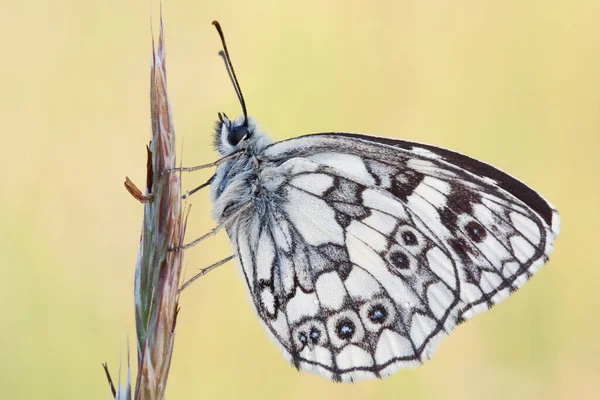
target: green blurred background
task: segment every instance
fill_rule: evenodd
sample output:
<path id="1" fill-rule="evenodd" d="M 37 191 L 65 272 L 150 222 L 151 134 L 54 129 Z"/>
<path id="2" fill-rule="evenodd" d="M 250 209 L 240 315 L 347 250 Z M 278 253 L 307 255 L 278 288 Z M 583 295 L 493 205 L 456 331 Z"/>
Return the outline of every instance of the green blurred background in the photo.
<path id="1" fill-rule="evenodd" d="M 506 301 L 464 325 L 442 343 L 433 360 L 418 369 L 401 372 L 387 379 L 344 386 L 295 370 L 285 362 L 258 323 L 236 267 L 230 263 L 202 279 L 184 293 L 167 396 L 171 399 L 227 398 L 270 399 L 498 398 L 527 399 L 597 398 L 600 388 L 600 272 L 598 258 L 600 187 L 600 1 L 527 1 L 353 1 L 253 2 L 164 0 L 169 92 L 184 166 L 213 161 L 211 129 L 218 110 L 234 116 L 241 111 L 220 57 L 220 43 L 210 21 L 221 20 L 250 112 L 276 140 L 319 131 L 357 131 L 430 143 L 467 153 L 508 171 L 543 193 L 562 213 L 562 231 L 550 262 L 527 286 Z M 143 209 L 122 187 L 125 174 L 142 186 L 145 178 L 145 146 L 150 136 L 149 110 L 150 10 L 156 32 L 159 2 L 110 0 L 91 2 L 58 0 L 3 3 L 0 28 L 1 91 L 0 222 L 0 385 L 3 399 L 109 399 L 101 362 L 107 361 L 115 375 L 128 335 L 134 335 L 133 280 Z M 186 253 L 187 275 L 231 253 L 224 233 Z M 213 227 L 206 191 L 194 196 L 187 238 L 193 238 Z M 209 171 L 184 176 L 187 189 L 205 181 Z"/>

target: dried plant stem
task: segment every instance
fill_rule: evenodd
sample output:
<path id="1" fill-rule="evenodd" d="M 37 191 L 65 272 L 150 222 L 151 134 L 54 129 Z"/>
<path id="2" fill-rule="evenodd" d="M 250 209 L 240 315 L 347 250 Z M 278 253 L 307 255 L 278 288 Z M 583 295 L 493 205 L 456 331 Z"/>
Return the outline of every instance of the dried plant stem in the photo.
<path id="1" fill-rule="evenodd" d="M 217 165 L 240 155 L 233 154 L 209 164 L 188 168 L 176 167 L 176 151 L 175 133 L 167 93 L 165 54 L 162 17 L 161 15 L 159 37 L 156 47 L 153 39 L 153 46 L 150 87 L 152 138 L 147 150 L 147 175 L 145 193 L 141 190 L 127 177 L 124 184 L 130 194 L 144 205 L 144 216 L 135 276 L 135 291 L 134 295 L 136 326 L 138 369 L 132 398 L 131 371 L 128 355 L 127 362 L 127 380 L 122 388 L 120 378 L 116 385 L 110 375 L 107 364 L 103 365 L 113 397 L 118 400 L 164 400 L 167 380 L 173 352 L 180 292 L 198 278 L 234 258 L 230 256 L 202 270 L 179 288 L 183 262 L 183 250 L 213 235 L 225 225 L 227 220 L 202 237 L 188 244 L 184 244 L 184 236 L 190 207 L 182 206 L 181 176 L 172 172 L 191 171 Z M 204 184 L 186 193 L 186 197 L 207 186 L 212 182 L 213 177 Z"/>
<path id="2" fill-rule="evenodd" d="M 135 399 L 163 400 L 173 351 L 178 308 L 178 293 L 183 257 L 182 250 L 170 251 L 171 248 L 181 249 L 183 241 L 186 223 L 182 216 L 181 187 L 180 176 L 175 174 L 163 175 L 162 171 L 174 169 L 176 165 L 175 149 L 175 134 L 167 94 L 165 55 L 162 18 L 161 17 L 158 45 L 153 48 L 153 61 L 151 73 L 151 97 L 152 139 L 149 149 L 152 161 L 148 163 L 147 196 L 152 195 L 152 200 L 144 203 L 144 220 L 135 280 L 135 307 L 137 334 L 138 373 L 135 386 Z"/>

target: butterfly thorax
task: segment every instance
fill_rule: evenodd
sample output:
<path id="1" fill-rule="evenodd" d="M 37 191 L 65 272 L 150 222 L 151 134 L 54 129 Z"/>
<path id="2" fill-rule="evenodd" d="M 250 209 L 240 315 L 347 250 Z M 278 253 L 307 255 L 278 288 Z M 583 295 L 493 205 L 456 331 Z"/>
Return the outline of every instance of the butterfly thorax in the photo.
<path id="1" fill-rule="evenodd" d="M 215 146 L 222 156 L 238 155 L 219 166 L 211 185 L 210 195 L 214 205 L 213 210 L 213 218 L 220 223 L 226 218 L 244 206 L 251 203 L 260 212 L 266 213 L 273 196 L 271 192 L 275 190 L 273 179 L 265 179 L 270 175 L 271 165 L 262 161 L 260 155 L 265 148 L 272 143 L 270 139 L 262 133 L 257 131 L 257 126 L 253 119 L 249 117 L 247 125 L 248 133 L 239 143 L 232 143 L 230 133 L 237 127 L 241 126 L 244 122 L 243 117 L 233 121 L 226 118 L 217 122 L 215 129 Z"/>

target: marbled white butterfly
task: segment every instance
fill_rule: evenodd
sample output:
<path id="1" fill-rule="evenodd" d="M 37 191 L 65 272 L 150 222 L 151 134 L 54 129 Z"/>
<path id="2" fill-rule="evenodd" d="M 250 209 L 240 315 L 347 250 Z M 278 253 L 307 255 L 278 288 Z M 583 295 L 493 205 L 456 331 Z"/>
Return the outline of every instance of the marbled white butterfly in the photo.
<path id="1" fill-rule="evenodd" d="M 441 341 L 460 323 L 492 307 L 522 286 L 547 261 L 560 227 L 558 211 L 538 193 L 511 176 L 483 162 L 446 149 L 406 141 L 349 133 L 319 133 L 274 143 L 258 131 L 254 120 L 249 117 L 219 24 L 214 22 L 222 41 L 226 63 L 243 109 L 243 116 L 233 121 L 221 113 L 215 129 L 215 146 L 224 158 L 213 164 L 219 167 L 208 183 L 214 207 L 213 216 L 228 233 L 259 318 L 284 355 L 298 369 L 315 372 L 335 381 L 347 381 L 387 376 L 402 368 L 415 367 L 430 358 Z"/>

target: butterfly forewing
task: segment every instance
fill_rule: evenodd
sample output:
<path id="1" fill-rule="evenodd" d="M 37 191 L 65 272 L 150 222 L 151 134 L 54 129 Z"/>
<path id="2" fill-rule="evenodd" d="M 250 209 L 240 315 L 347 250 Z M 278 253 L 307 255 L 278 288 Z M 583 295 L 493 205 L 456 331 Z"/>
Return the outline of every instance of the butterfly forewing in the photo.
<path id="1" fill-rule="evenodd" d="M 488 165 L 454 152 L 411 143 L 351 134 L 321 134 L 307 136 L 273 144 L 258 155 L 265 180 L 262 205 L 228 228 L 259 316 L 286 356 L 297 368 L 317 372 L 331 379 L 349 381 L 365 378 L 386 376 L 401 368 L 414 366 L 431 357 L 440 341 L 459 323 L 496 304 L 522 285 L 546 261 L 558 230 L 558 215 L 553 207 L 534 191 L 510 176 Z"/>
<path id="2" fill-rule="evenodd" d="M 351 133 L 326 133 L 310 135 L 272 144 L 257 128 L 255 121 L 247 115 L 246 104 L 229 55 L 221 26 L 214 21 L 222 42 L 227 66 L 244 113 L 235 121 L 220 113 L 214 130 L 215 146 L 223 158 L 209 165 L 219 166 L 210 181 L 213 215 L 219 224 L 215 231 L 225 226 L 232 242 L 258 316 L 287 359 L 298 369 L 312 371 L 339 382 L 387 376 L 399 369 L 415 366 L 430 358 L 440 342 L 458 324 L 493 306 L 522 286 L 547 260 L 559 230 L 559 217 L 555 208 L 530 187 L 496 168 L 462 154 L 428 145 Z"/>

